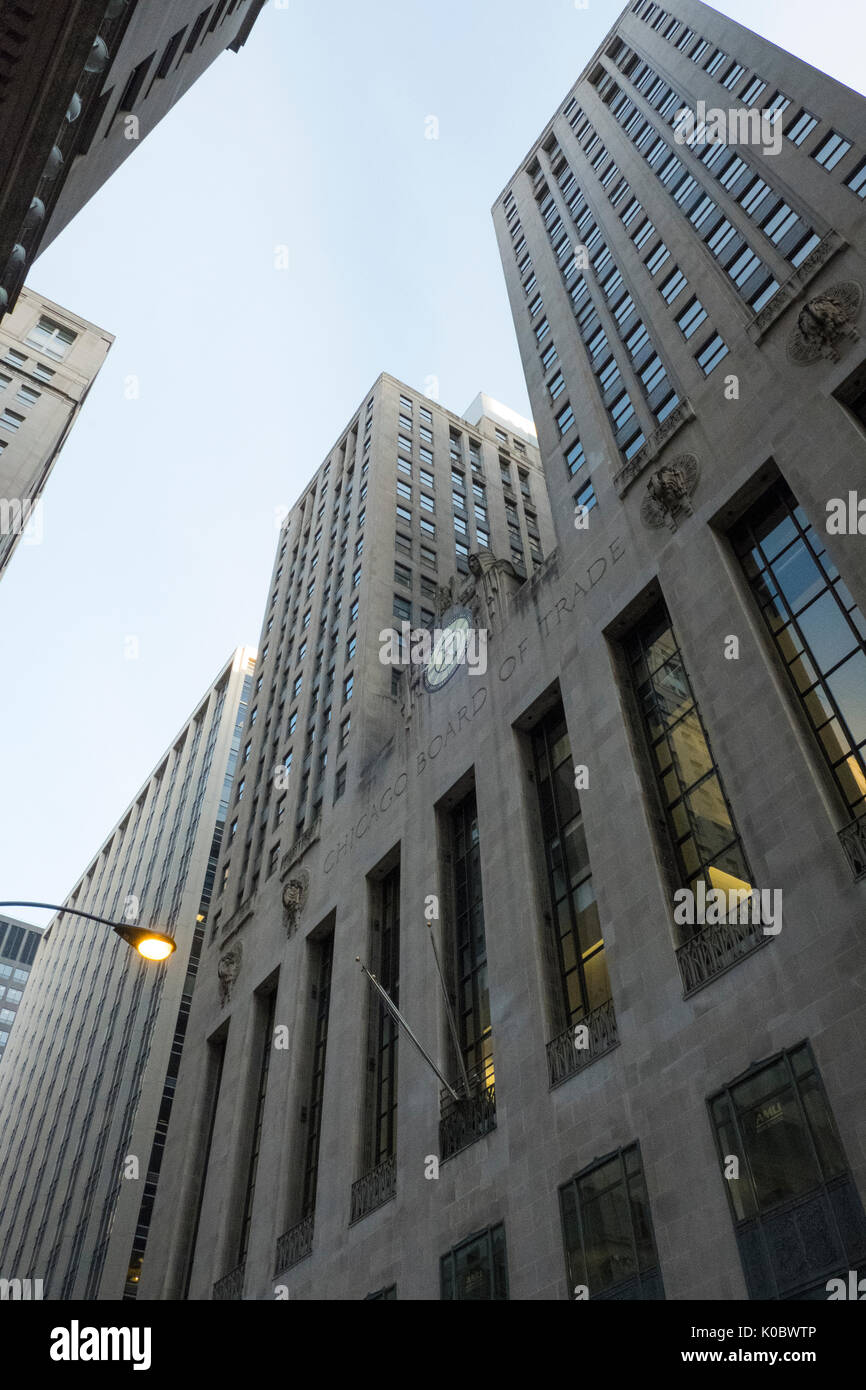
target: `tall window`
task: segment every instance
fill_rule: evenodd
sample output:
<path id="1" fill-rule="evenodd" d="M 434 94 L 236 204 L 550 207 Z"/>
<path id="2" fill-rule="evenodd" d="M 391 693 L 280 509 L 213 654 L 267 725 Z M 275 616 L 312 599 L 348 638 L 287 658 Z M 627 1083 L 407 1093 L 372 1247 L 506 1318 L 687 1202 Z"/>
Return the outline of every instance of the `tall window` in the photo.
<path id="1" fill-rule="evenodd" d="M 810 726 L 852 818 L 866 814 L 866 620 L 842 580 L 826 549 L 787 484 L 780 481 L 749 511 L 730 535 L 748 582 Z"/>
<path id="2" fill-rule="evenodd" d="M 261 1055 L 258 1086 L 252 1130 L 252 1134 L 237 1264 L 242 1266 L 247 1256 L 259 1157 L 270 1061 L 274 1039 L 274 1026 L 276 999 L 276 988 L 268 996 L 264 1011 Z"/>
<path id="3" fill-rule="evenodd" d="M 561 1007 L 557 1012 L 564 1025 L 578 1023 L 611 997 L 603 939 L 593 885 L 569 738 L 562 705 L 558 704 L 539 724 L 532 735 L 542 832 L 553 913 Z"/>
<path id="4" fill-rule="evenodd" d="M 487 972 L 487 961 L 476 798 L 474 789 L 447 814 L 443 828 L 451 853 L 453 896 L 446 937 L 444 966 L 452 1009 L 451 1023 L 457 1036 L 458 1055 L 454 1059 L 452 1087 L 442 1090 L 439 1134 L 440 1158 L 444 1161 L 496 1128 L 493 1052 Z"/>
<path id="5" fill-rule="evenodd" d="M 464 1064 L 471 1080 L 477 1077 L 484 1089 L 492 1086 L 494 1077 L 487 969 L 487 963 L 476 795 L 474 789 L 451 813 L 452 850 L 454 871 L 455 909 L 455 945 L 457 993 L 457 1025 Z"/>
<path id="6" fill-rule="evenodd" d="M 835 1276 L 847 1279 L 850 1269 L 866 1275 L 866 1216 L 846 1159 L 831 1110 L 808 1042 L 755 1067 L 710 1100 L 710 1111 L 749 1295 L 753 1299 L 827 1299 L 827 1281 Z M 737 1159 L 737 1176 L 731 1175 L 731 1159 Z"/>
<path id="7" fill-rule="evenodd" d="M 352 1185 L 350 1222 L 357 1221 L 392 1198 L 396 1192 L 396 1164 L 398 1045 L 398 1026 L 378 993 L 370 987 L 367 1036 L 362 1165 L 362 1176 Z M 378 983 L 396 1005 L 399 998 L 400 867 L 398 863 L 385 877 L 371 884 L 374 908 L 371 935 L 371 965 Z"/>
<path id="8" fill-rule="evenodd" d="M 662 1300 L 665 1296 L 653 1234 L 652 1223 L 639 1146 L 635 1143 L 592 1165 L 559 1189 L 569 1295 L 595 1300 Z"/>
<path id="9" fill-rule="evenodd" d="M 662 601 L 638 625 L 627 643 L 627 653 L 654 774 L 670 834 L 677 886 L 694 890 L 702 879 L 708 887 L 725 890 L 751 888 L 751 875 L 667 610 Z"/>
<path id="10" fill-rule="evenodd" d="M 227 1033 L 217 1041 L 210 1041 L 208 1045 L 206 1090 L 208 1095 L 208 1111 L 204 1137 L 202 1166 L 197 1196 L 195 1218 L 188 1248 L 188 1257 L 185 1273 L 183 1299 L 188 1299 L 195 1258 L 199 1227 L 208 1173 L 216 1117 L 219 1104 L 227 1041 Z"/>
<path id="11" fill-rule="evenodd" d="M 333 932 L 315 946 L 318 956 L 315 992 L 315 1016 L 310 1090 L 307 1111 L 307 1140 L 305 1150 L 302 1199 L 302 1217 L 312 1216 L 315 1208 L 324 1083 L 333 956 Z"/>
<path id="12" fill-rule="evenodd" d="M 500 1223 L 463 1241 L 440 1260 L 441 1300 L 470 1301 L 502 1301 L 508 1299 L 508 1285 L 504 1226 Z"/>
<path id="13" fill-rule="evenodd" d="M 373 1145 L 373 1165 L 377 1165 L 396 1151 L 398 1025 L 380 1001 L 375 1038 L 375 1071 Z M 396 1005 L 399 1001 L 400 869 L 398 865 L 382 883 L 378 981 Z"/>

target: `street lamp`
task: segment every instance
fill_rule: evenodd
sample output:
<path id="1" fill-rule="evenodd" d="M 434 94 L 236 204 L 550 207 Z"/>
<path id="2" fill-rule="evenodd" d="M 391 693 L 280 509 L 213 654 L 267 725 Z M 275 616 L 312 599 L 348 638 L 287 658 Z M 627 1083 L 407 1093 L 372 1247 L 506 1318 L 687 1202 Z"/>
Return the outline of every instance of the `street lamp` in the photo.
<path id="1" fill-rule="evenodd" d="M 173 938 L 158 932 L 125 923 L 117 923 L 93 914 L 55 904 L 35 902 L 0 902 L 0 908 L 32 908 L 50 910 L 80 917 L 109 926 L 132 948 L 137 950 L 145 959 L 158 962 L 166 959 L 176 950 L 176 944 Z"/>

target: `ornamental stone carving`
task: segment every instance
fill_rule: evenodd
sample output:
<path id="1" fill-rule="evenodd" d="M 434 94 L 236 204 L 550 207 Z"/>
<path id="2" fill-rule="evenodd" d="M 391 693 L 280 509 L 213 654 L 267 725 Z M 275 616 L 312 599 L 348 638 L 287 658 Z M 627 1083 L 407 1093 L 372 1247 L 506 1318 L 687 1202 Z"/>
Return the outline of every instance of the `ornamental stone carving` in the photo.
<path id="1" fill-rule="evenodd" d="M 309 875 L 306 870 L 302 868 L 284 884 L 282 891 L 282 902 L 287 935 L 291 936 L 297 928 L 302 910 L 308 895 L 310 882 Z"/>
<path id="2" fill-rule="evenodd" d="M 304 855 L 307 851 L 320 837 L 322 820 L 320 813 L 316 820 L 300 834 L 283 857 L 280 868 L 280 879 L 283 880 L 292 868 Z"/>
<path id="3" fill-rule="evenodd" d="M 836 345 L 843 337 L 855 342 L 861 337 L 854 324 L 862 305 L 864 288 L 856 281 L 845 281 L 829 287 L 810 300 L 800 312 L 796 329 L 788 341 L 788 357 L 794 363 L 806 365 L 825 357 L 836 363 L 841 359 Z"/>
<path id="4" fill-rule="evenodd" d="M 657 529 L 666 525 L 676 532 L 679 518 L 693 514 L 691 496 L 694 492 L 700 475 L 699 463 L 694 455 L 684 454 L 663 465 L 651 474 L 647 482 L 647 494 L 641 506 L 641 519 L 648 528 Z"/>
<path id="5" fill-rule="evenodd" d="M 437 620 L 441 620 L 454 606 L 469 610 L 474 627 L 486 629 L 492 635 L 506 620 L 509 598 L 523 582 L 509 559 L 497 558 L 488 548 L 482 548 L 468 556 L 469 575 L 451 575 L 447 583 L 439 587 L 436 608 Z"/>
<path id="6" fill-rule="evenodd" d="M 228 949 L 220 959 L 218 965 L 218 970 L 220 1006 L 224 1008 L 230 1003 L 233 987 L 241 967 L 243 953 L 242 944 L 238 941 Z"/>

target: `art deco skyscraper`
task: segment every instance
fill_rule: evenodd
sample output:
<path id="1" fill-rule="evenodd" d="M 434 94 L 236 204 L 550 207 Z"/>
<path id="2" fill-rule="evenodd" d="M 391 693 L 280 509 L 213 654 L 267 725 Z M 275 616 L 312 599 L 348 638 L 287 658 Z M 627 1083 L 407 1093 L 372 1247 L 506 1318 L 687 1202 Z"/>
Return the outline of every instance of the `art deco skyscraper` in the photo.
<path id="1" fill-rule="evenodd" d="M 510 604 L 529 594 L 546 561 L 553 533 L 532 424 L 482 394 L 462 418 L 383 373 L 293 509 L 280 539 L 261 637 L 259 662 L 208 934 L 203 1003 L 193 1032 L 198 1050 L 187 1071 L 191 1122 L 173 1150 L 171 1190 L 155 1240 L 162 1261 L 142 1290 L 152 1296 L 240 1296 L 248 1260 L 252 1290 L 276 1258 L 287 1267 L 310 1253 L 316 1221 L 326 1242 L 349 1194 L 357 1221 L 394 1196 L 398 1181 L 396 1128 L 397 1036 L 366 999 L 354 956 L 367 955 L 396 992 L 400 949 L 400 854 L 393 846 L 409 802 L 408 750 L 420 735 L 425 745 L 412 756 L 413 778 L 467 743 L 488 694 L 487 666 L 475 671 L 452 723 L 427 723 L 424 673 L 387 653 L 385 635 L 424 632 L 465 613 L 475 626 L 492 618 L 500 635 Z M 353 1048 L 371 1051 L 370 1088 L 358 1138 L 323 1156 L 333 1141 L 333 1096 L 322 1111 L 330 997 L 353 1030 Z M 494 1107 L 492 1056 L 484 1014 L 483 945 L 476 911 L 475 1010 L 463 1016 L 465 1058 L 446 1063 L 455 1081 L 464 1063 L 476 1074 L 488 1123 Z M 399 990 L 415 1019 L 435 1010 L 435 959 L 426 941 L 414 991 L 405 960 Z M 268 1146 L 278 1125 L 290 1126 L 293 1176 L 289 1188 L 260 1151 L 266 1087 L 277 1109 L 269 1118 Z M 387 849 L 368 885 L 380 928 L 370 944 L 367 891 L 349 868 L 373 839 Z M 286 1020 L 301 1049 L 289 1092 L 281 1081 L 286 1057 L 270 1050 L 273 1028 Z M 495 636 L 486 659 L 500 665 L 510 656 Z M 407 1112 L 405 1157 L 413 1148 L 411 1116 Z M 298 1128 L 289 1119 L 302 1108 L 307 1117 Z M 428 683 L 447 682 L 443 666 Z M 335 910 L 341 944 L 334 954 Z M 296 931 L 301 914 L 313 932 Z M 227 1010 L 239 1021 L 227 1033 Z"/>
<path id="2" fill-rule="evenodd" d="M 381 414 L 372 403 L 306 495 L 276 569 L 262 643 L 271 643 L 237 803 L 179 1087 L 188 1126 L 170 1136 L 142 1296 L 171 1298 L 817 1300 L 866 1264 L 866 1088 L 858 1058 L 866 1026 L 862 891 L 866 878 L 866 573 L 860 524 L 863 463 L 866 101 L 695 0 L 641 1 L 625 10 L 497 200 L 494 215 L 550 492 L 557 545 L 516 585 L 499 537 L 466 577 L 449 575 L 458 503 L 439 490 L 424 481 L 415 430 L 429 405 L 391 383 Z M 383 612 L 425 602 L 417 570 L 434 538 L 438 571 L 429 613 L 466 610 L 490 634 L 488 670 L 423 668 L 390 684 L 376 653 Z M 376 976 L 426 1052 L 396 1022 L 359 964 Z M 681 112 L 723 111 L 710 142 Z M 353 598 L 373 561 L 368 603 Z M 339 621 L 314 606 L 341 598 Z M 285 791 L 272 772 L 292 755 Z M 781 126 L 744 119 L 782 111 Z"/>

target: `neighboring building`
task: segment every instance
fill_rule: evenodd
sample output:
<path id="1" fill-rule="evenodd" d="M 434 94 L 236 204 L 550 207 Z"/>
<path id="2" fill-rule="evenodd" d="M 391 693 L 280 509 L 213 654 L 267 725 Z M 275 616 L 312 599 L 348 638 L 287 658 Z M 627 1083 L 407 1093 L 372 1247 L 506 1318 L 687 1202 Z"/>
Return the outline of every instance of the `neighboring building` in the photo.
<path id="1" fill-rule="evenodd" d="M 76 94 L 101 26 L 105 23 L 109 0 L 71 0 L 63 5 L 47 0 L 20 0 L 0 5 L 0 127 L 3 133 L 0 149 L 0 314 L 14 301 L 38 242 L 38 206 L 25 221 L 45 170 L 59 168 L 57 156 L 51 154 L 62 122 L 77 111 Z M 124 11 L 126 0 L 112 0 L 111 10 Z M 86 81 L 95 87 L 96 78 L 87 74 Z M 29 256 L 24 246 L 29 237 L 31 250 Z"/>
<path id="2" fill-rule="evenodd" d="M 0 1132 L 2 1136 L 0 1268 L 36 1270 L 49 1299 L 134 1297 L 142 1266 L 220 845 L 254 667 L 253 653 L 241 648 L 225 666 L 65 903 L 115 921 L 137 921 L 173 934 L 178 948 L 165 964 L 154 966 L 123 945 L 109 928 L 60 913 L 47 928 L 20 1017 L 0 1072 Z"/>
<path id="3" fill-rule="evenodd" d="M 42 540 L 41 496 L 49 475 L 114 340 L 110 334 L 25 287 L 20 294 L 15 310 L 0 321 L 0 578 L 22 534 L 32 544 Z"/>
<path id="4" fill-rule="evenodd" d="M 34 258 L 76 214 L 214 60 L 227 48 L 240 51 L 266 0 L 172 0 L 154 5 L 141 0 L 77 0 L 60 6 L 53 0 L 25 0 L 0 11 L 0 119 L 4 134 L 0 168 L 0 315 L 14 303 Z"/>
<path id="5" fill-rule="evenodd" d="M 453 610 L 472 609 L 476 589 L 471 556 L 502 558 L 486 581 L 502 613 L 510 598 L 543 564 L 554 534 L 531 423 L 486 398 L 472 409 L 473 424 L 383 373 L 293 509 L 281 535 L 262 631 L 258 672 L 209 932 L 210 983 L 228 997 L 243 954 L 243 980 L 248 981 L 247 955 L 270 939 L 248 924 L 272 919 L 285 952 L 284 979 L 299 968 L 298 988 L 307 989 L 301 937 L 286 943 L 284 922 L 294 922 L 294 901 L 341 827 L 340 856 L 347 853 L 351 833 L 389 748 L 405 747 L 407 729 L 420 719 L 421 687 L 383 642 L 386 634 L 425 633 Z M 249 1165 L 230 1199 L 239 1218 L 226 1229 L 214 1229 L 213 1212 L 226 1195 L 209 1184 L 201 1214 L 201 1250 L 192 1286 L 198 1294 L 241 1263 L 248 1239 L 255 1158 L 246 1153 L 229 1161 Z M 192 1172 L 202 1160 L 200 1151 L 185 1181 L 183 1233 L 160 1236 L 172 1245 L 171 1296 L 181 1296 L 191 1272 L 188 1257 L 200 1201 Z M 309 1145 L 302 1165 L 296 1152 L 292 1165 L 307 1175 L 288 1207 L 277 1201 L 281 1220 L 290 1209 L 305 1231 L 311 1218 L 317 1163 Z M 228 1097 L 249 1065 L 232 1036 L 222 1093 Z M 315 948 L 320 1005 L 326 998 L 330 955 L 327 932 Z M 213 1137 L 221 1152 L 233 1127 L 251 1118 L 223 1110 Z M 364 894 L 341 871 L 341 897 L 359 911 Z M 208 990 L 198 1032 L 211 1033 L 210 1014 L 225 1015 Z M 398 907 L 394 875 L 381 889 L 391 921 Z M 205 1058 L 203 1049 L 190 1072 L 196 1078 Z M 328 878 L 314 894 L 334 892 Z M 304 1091 L 308 1078 L 299 1072 L 295 1083 Z M 256 1037 L 270 1007 L 265 999 Z"/>
<path id="6" fill-rule="evenodd" d="M 487 672 L 442 666 L 393 689 L 376 662 L 380 628 L 425 598 L 417 577 L 421 400 L 389 382 L 371 408 L 370 476 L 363 474 L 366 409 L 295 511 L 274 576 L 247 777 L 239 787 L 177 1095 L 186 1123 L 170 1134 L 141 1295 L 152 1298 L 343 1299 L 823 1299 L 829 1278 L 866 1269 L 866 1116 L 863 894 L 866 881 L 866 572 L 856 504 L 864 473 L 864 342 L 855 338 L 866 274 L 861 173 L 866 159 L 866 102 L 705 6 L 684 0 L 663 11 L 644 2 L 625 12 L 496 204 L 495 218 L 536 418 L 559 544 L 523 582 L 484 554 L 444 592 L 454 557 L 450 499 L 435 490 L 439 603 L 445 620 L 468 609 L 490 633 Z M 670 118 L 687 101 L 726 108 L 754 100 L 785 112 L 781 151 L 692 149 L 674 142 Z M 762 920 L 750 895 L 737 917 L 704 911 L 707 892 L 728 887 L 767 894 Z M 448 1085 L 392 1023 L 356 958 L 379 978 Z M 342 612 L 320 625 L 321 579 L 325 563 L 344 567 Z M 365 553 L 355 558 L 360 478 L 368 482 Z M 392 527 L 414 587 L 392 583 Z M 351 465 L 355 464 L 342 559 L 336 546 Z M 322 771 L 321 708 L 332 710 L 326 773 Z M 292 750 L 286 800 L 270 780 Z M 428 918 L 445 978 L 455 1031 L 440 988 Z M 578 234 L 593 268 L 572 268 Z M 509 542 L 498 529 L 489 544 L 504 560 Z M 848 535 L 827 521 L 845 503 Z"/>
<path id="7" fill-rule="evenodd" d="M 42 934 L 40 929 L 0 912 L 0 1059 L 2 1059 L 9 1037 L 36 954 Z"/>

